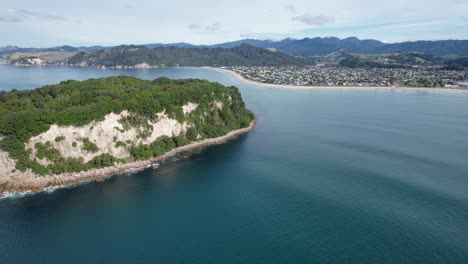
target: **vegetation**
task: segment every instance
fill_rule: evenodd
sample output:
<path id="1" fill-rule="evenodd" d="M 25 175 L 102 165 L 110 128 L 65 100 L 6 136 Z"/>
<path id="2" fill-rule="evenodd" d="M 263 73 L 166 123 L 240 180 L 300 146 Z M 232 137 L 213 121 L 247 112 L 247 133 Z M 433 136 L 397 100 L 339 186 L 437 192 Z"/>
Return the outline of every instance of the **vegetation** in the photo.
<path id="1" fill-rule="evenodd" d="M 121 141 L 117 141 L 115 145 L 117 147 L 125 147 L 123 148 L 127 147 L 127 144 L 126 143 Z"/>
<path id="2" fill-rule="evenodd" d="M 83 150 L 84 150 L 88 152 L 94 153 L 98 152 L 99 149 L 96 144 L 95 144 L 88 139 L 90 138 L 84 138 L 83 141 Z"/>
<path id="3" fill-rule="evenodd" d="M 232 48 L 192 48 L 166 47 L 148 48 L 144 46 L 120 46 L 105 50 L 105 49 L 89 52 L 80 52 L 65 61 L 70 65 L 78 65 L 84 62 L 90 66 L 103 66 L 107 67 L 128 66 L 133 66 L 137 64 L 146 63 L 151 66 L 222 66 L 245 65 L 268 65 L 272 66 L 285 65 L 299 65 L 314 64 L 311 59 L 298 58 L 281 52 L 275 52 L 245 44 Z"/>
<path id="4" fill-rule="evenodd" d="M 461 57 L 463 58 L 454 59 L 446 61 L 446 69 L 449 70 L 467 70 L 468 68 L 468 57 Z"/>
<path id="5" fill-rule="evenodd" d="M 396 53 L 377 55 L 367 55 L 361 54 L 357 55 L 343 54 L 344 59 L 339 62 L 339 66 L 354 68 L 403 68 L 424 67 L 440 65 L 444 65 L 444 60 L 441 58 L 435 56 L 417 53 L 406 53 L 396 52 Z"/>
<path id="6" fill-rule="evenodd" d="M 55 162 L 61 156 L 59 151 L 52 146 L 51 142 L 47 142 L 44 144 L 40 143 L 36 143 L 35 148 L 36 146 L 36 152 L 37 150 L 36 157 L 39 159 L 46 159 L 52 162 Z"/>
<path id="7" fill-rule="evenodd" d="M 105 154 L 96 157 L 85 164 L 82 159 L 63 158 L 50 142 L 35 144 L 36 152 L 34 156 L 31 149 L 26 149 L 25 144 L 30 138 L 47 131 L 52 124 L 64 126 L 82 126 L 96 120 L 103 120 L 106 115 L 113 112 L 118 114 L 127 109 L 132 116 L 122 121 L 128 126 L 145 127 L 149 120 L 157 121 L 156 114 L 164 111 L 170 117 L 182 122 L 186 121 L 192 125 L 185 133 L 173 138 L 161 137 L 149 145 L 134 145 L 131 141 L 115 143 L 120 147 L 128 149 L 131 154 L 130 160 L 144 159 L 162 154 L 175 147 L 184 145 L 196 140 L 220 136 L 239 128 L 247 127 L 254 118 L 253 114 L 246 108 L 237 87 L 225 87 L 217 83 L 194 79 L 176 80 L 161 78 L 152 81 L 142 80 L 131 77 L 120 76 L 101 79 L 92 79 L 80 82 L 71 80 L 29 91 L 0 92 L 0 134 L 4 136 L 0 141 L 0 149 L 8 152 L 11 158 L 16 159 L 16 169 L 23 171 L 29 169 L 38 174 L 47 174 L 79 171 L 110 166 L 117 162 L 127 162 Z M 92 153 L 97 152 L 97 146 L 87 138 L 82 139 L 83 149 Z M 182 113 L 182 106 L 190 102 L 200 105 L 187 116 Z M 36 160 L 46 159 L 51 163 L 46 166 Z M 212 102 L 220 102 L 223 106 L 220 110 Z M 57 137 L 55 141 L 60 142 L 66 138 Z M 73 147 L 77 148 L 77 142 L 72 142 Z"/>

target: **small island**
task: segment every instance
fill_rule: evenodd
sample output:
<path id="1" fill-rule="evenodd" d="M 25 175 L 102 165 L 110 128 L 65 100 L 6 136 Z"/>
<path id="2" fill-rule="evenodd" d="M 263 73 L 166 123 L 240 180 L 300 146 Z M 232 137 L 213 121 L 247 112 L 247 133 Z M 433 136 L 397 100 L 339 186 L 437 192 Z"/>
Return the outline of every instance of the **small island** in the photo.
<path id="1" fill-rule="evenodd" d="M 130 170 L 144 168 L 149 166 L 181 151 L 187 151 L 209 145 L 218 144 L 251 130 L 256 122 L 253 113 L 247 109 L 237 88 L 197 79 L 173 80 L 162 77 L 152 81 L 123 76 L 80 81 L 71 80 L 29 91 L 0 92 L 0 195 L 15 192 L 37 192 L 49 188 L 100 179 Z"/>

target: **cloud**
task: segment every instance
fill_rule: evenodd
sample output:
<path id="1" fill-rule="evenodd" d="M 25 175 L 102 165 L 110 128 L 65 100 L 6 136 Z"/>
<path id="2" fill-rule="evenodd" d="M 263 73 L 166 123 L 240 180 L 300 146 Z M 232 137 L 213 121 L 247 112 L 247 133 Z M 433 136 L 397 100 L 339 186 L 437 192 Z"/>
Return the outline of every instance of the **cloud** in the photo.
<path id="1" fill-rule="evenodd" d="M 250 32 L 251 33 L 246 32 L 248 33 L 240 33 L 239 36 L 240 38 L 245 39 L 252 39 L 265 40 L 269 40 L 273 39 L 269 36 L 269 34 L 254 33 Z"/>
<path id="2" fill-rule="evenodd" d="M 7 15 L 1 15 L 0 18 L 0 22 L 9 22 L 14 23 L 23 21 L 21 19 L 21 18 L 15 16 Z"/>
<path id="3" fill-rule="evenodd" d="M 45 21 L 66 21 L 66 18 L 59 16 L 51 14 L 34 12 L 27 10 L 22 9 L 18 10 L 11 10 L 8 14 L 4 14 L 0 15 L 0 22 L 7 22 L 16 23 L 21 22 L 26 19 L 33 18 Z"/>
<path id="4" fill-rule="evenodd" d="M 0 0 L 0 45 L 47 46 L 60 46 L 66 43 L 77 45 L 116 45 L 124 43 L 158 43 L 191 42 L 195 44 L 210 44 L 235 40 L 241 37 L 258 38 L 281 39 L 289 37 L 298 38 L 322 36 L 350 37 L 383 39 L 393 42 L 417 38 L 430 40 L 447 38 L 468 39 L 467 18 L 468 0 L 427 1 L 421 0 L 384 2 L 372 0 L 301 1 L 257 0 L 224 1 L 214 0 L 195 1 L 115 0 L 111 6 L 109 1 L 89 0 L 80 0 L 78 5 L 70 6 L 70 1 Z M 414 25 L 438 20 L 447 21 L 442 25 Z M 180 3 L 184 3 L 184 9 L 191 12 L 181 12 Z M 384 28 L 374 26 L 378 24 L 389 24 Z"/>
<path id="5" fill-rule="evenodd" d="M 214 23 L 210 25 L 205 27 L 206 30 L 209 31 L 216 31 L 220 29 L 221 29 L 221 24 L 219 23 Z"/>
<path id="6" fill-rule="evenodd" d="M 251 33 L 242 33 L 238 35 L 242 38 L 251 38 L 255 36 L 255 34 Z"/>
<path id="7" fill-rule="evenodd" d="M 187 26 L 190 30 L 194 30 L 199 29 L 202 27 L 198 24 L 190 24 Z"/>
<path id="8" fill-rule="evenodd" d="M 293 5 L 287 5 L 283 7 L 285 8 L 284 9 L 289 12 L 295 14 L 296 14 L 297 10 L 296 12 L 296 7 Z"/>
<path id="9" fill-rule="evenodd" d="M 320 16 L 322 15 L 316 16 L 308 14 L 303 14 L 305 15 L 295 16 L 291 19 L 294 21 L 296 21 L 309 25 L 320 25 L 332 23 L 335 21 L 334 17 L 326 16 Z"/>
<path id="10" fill-rule="evenodd" d="M 215 23 L 208 25 L 204 26 L 199 24 L 190 24 L 187 26 L 189 30 L 202 32 L 204 31 L 208 32 L 217 31 L 221 29 L 222 27 L 223 26 L 219 23 Z"/>
<path id="11" fill-rule="evenodd" d="M 24 16 L 25 17 L 31 17 L 40 19 L 45 20 L 61 21 L 65 21 L 66 19 L 66 18 L 59 16 L 51 14 L 41 13 L 34 12 L 22 9 L 23 10 L 17 10 L 17 13 Z"/>

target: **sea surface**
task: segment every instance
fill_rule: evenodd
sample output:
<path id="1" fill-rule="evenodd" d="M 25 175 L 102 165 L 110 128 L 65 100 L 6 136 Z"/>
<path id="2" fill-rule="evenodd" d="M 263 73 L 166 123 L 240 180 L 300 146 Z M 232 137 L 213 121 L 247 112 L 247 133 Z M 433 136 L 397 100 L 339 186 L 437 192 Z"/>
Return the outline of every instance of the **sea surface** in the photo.
<path id="1" fill-rule="evenodd" d="M 1 90 L 30 89 L 68 79 L 80 80 L 116 75 L 130 75 L 150 80 L 164 75 L 171 78 L 201 78 L 239 87 L 247 106 L 256 114 L 258 123 L 254 131 L 226 144 L 210 147 L 174 162 L 168 163 L 155 170 L 149 169 L 131 176 L 120 175 L 103 182 L 85 184 L 52 192 L 0 200 L 0 263 L 114 263 L 426 263 L 468 263 L 468 91 L 430 91 L 393 89 L 373 90 L 328 89 L 306 90 L 291 90 L 263 87 L 245 83 L 226 73 L 203 69 L 101 70 L 82 68 L 16 68 L 0 64 L 0 86 Z"/>

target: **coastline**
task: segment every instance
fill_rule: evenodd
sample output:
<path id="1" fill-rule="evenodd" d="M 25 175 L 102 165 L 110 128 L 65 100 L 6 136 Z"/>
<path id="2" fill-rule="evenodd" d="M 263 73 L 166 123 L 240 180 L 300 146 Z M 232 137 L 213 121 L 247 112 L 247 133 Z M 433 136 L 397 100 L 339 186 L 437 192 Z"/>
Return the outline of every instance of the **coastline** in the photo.
<path id="1" fill-rule="evenodd" d="M 38 193 L 59 188 L 73 186 L 80 183 L 95 181 L 102 181 L 110 177 L 121 174 L 136 172 L 150 167 L 152 164 L 161 162 L 179 153 L 195 150 L 209 146 L 221 144 L 236 138 L 253 130 L 257 121 L 255 119 L 248 127 L 232 131 L 225 135 L 220 137 L 203 140 L 176 148 L 160 156 L 148 160 L 138 161 L 122 164 L 118 164 L 111 167 L 86 171 L 46 176 L 39 176 L 26 173 L 21 175 L 0 179 L 0 199 L 6 197 L 32 193 Z"/>
<path id="2" fill-rule="evenodd" d="M 160 67 L 156 66 L 140 67 L 129 66 L 123 67 L 98 67 L 75 65 L 74 66 L 68 65 L 40 65 L 42 66 L 34 65 L 15 65 L 2 63 L 1 65 L 5 65 L 13 67 L 62 67 L 91 68 L 99 70 L 142 70 L 155 69 L 176 68 L 199 69 L 206 69 L 226 73 L 245 83 L 262 87 L 279 89 L 302 90 L 336 89 L 349 90 L 351 89 L 356 90 L 416 90 L 427 91 L 459 91 L 468 92 L 468 88 L 458 87 L 426 87 L 404 86 L 338 86 L 340 85 L 332 86 L 302 85 L 280 84 L 265 83 L 251 80 L 244 77 L 240 74 L 234 71 L 217 67 L 207 66 L 194 66 L 172 67 Z"/>
<path id="3" fill-rule="evenodd" d="M 366 90 L 370 89 L 377 90 L 396 90 L 400 89 L 409 90 L 439 91 L 468 91 L 468 89 L 460 87 L 436 88 L 438 87 L 421 87 L 401 86 L 397 87 L 393 86 L 310 86 L 296 85 L 280 84 L 276 84 L 264 83 L 251 80 L 244 77 L 240 74 L 234 71 L 226 69 L 214 67 L 200 67 L 202 68 L 225 73 L 229 74 L 239 80 L 245 83 L 264 87 L 281 89 L 302 90 L 307 90 L 330 89 L 353 89 Z"/>

